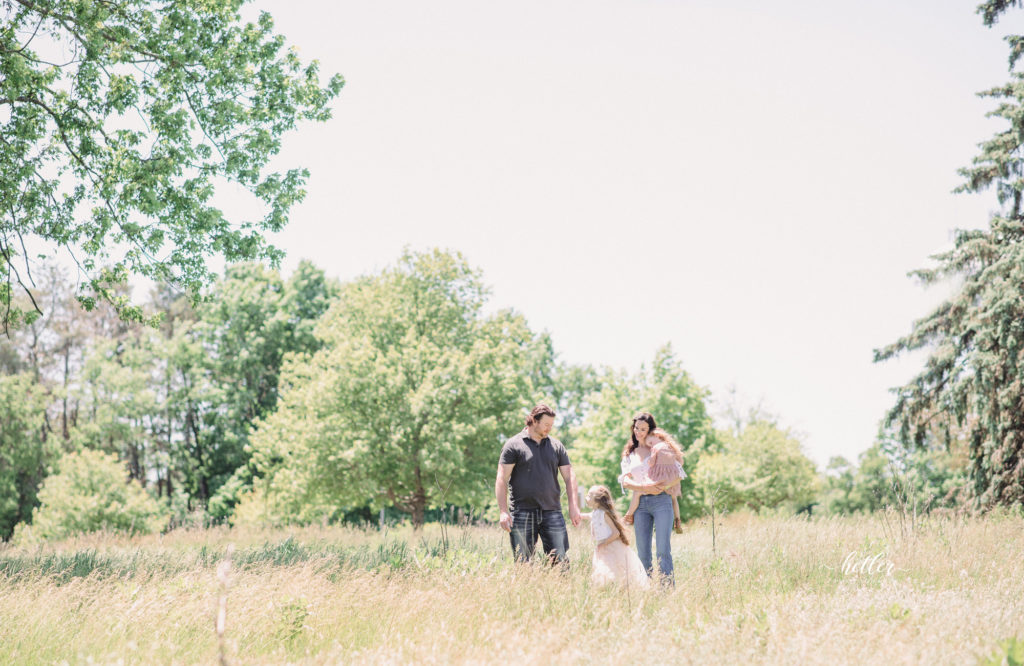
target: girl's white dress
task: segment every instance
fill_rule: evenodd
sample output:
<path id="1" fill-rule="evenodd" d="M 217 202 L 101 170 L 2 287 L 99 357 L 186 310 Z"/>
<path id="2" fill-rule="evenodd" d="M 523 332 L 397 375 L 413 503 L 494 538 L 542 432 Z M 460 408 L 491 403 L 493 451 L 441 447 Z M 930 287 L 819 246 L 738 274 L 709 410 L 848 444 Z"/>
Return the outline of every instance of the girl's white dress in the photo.
<path id="1" fill-rule="evenodd" d="M 604 511 L 596 508 L 591 515 L 591 530 L 595 545 L 593 560 L 592 581 L 599 585 L 615 582 L 620 584 L 638 588 L 647 588 L 651 583 L 635 551 L 617 539 L 602 547 L 596 545 L 613 534 L 613 530 Z"/>

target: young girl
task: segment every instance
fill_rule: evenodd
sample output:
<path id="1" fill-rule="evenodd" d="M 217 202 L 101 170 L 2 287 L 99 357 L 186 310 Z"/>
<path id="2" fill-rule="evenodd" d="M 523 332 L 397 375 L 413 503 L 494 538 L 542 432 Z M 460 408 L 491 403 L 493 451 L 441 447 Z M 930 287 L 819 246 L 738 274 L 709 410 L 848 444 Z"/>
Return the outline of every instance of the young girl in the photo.
<path id="1" fill-rule="evenodd" d="M 681 495 L 681 480 L 687 476 L 682 468 L 683 456 L 679 446 L 671 435 L 660 428 L 656 428 L 646 437 L 646 444 L 652 449 L 647 465 L 641 466 L 637 465 L 631 472 L 636 482 L 644 485 L 651 484 L 658 484 L 671 496 L 674 515 L 673 529 L 677 533 L 683 533 L 678 500 Z M 639 505 L 640 493 L 633 491 L 630 504 L 624 518 L 626 524 L 633 524 L 633 515 Z"/>
<path id="2" fill-rule="evenodd" d="M 649 580 L 643 566 L 635 552 L 628 547 L 629 541 L 624 528 L 613 505 L 611 493 L 606 486 L 597 485 L 590 488 L 586 496 L 587 506 L 593 509 L 592 513 L 581 514 L 584 519 L 589 519 L 591 523 L 591 532 L 595 542 L 593 562 L 592 580 L 598 585 L 615 582 L 641 588 L 649 587 Z"/>

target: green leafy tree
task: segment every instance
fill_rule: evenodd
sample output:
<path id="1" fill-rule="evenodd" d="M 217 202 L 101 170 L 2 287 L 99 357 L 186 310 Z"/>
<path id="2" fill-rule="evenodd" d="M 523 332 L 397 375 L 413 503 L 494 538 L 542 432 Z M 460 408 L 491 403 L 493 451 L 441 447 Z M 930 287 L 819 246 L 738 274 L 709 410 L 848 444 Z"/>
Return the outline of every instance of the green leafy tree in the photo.
<path id="1" fill-rule="evenodd" d="M 632 419 L 638 411 L 647 411 L 653 414 L 658 425 L 676 438 L 686 454 L 686 468 L 692 471 L 705 450 L 714 444 L 714 433 L 706 402 L 709 392 L 695 382 L 685 370 L 668 344 L 657 350 L 652 364 L 633 375 L 608 369 L 600 376 L 599 389 L 587 396 L 588 409 L 580 424 L 573 430 L 574 454 L 578 475 L 583 483 L 600 483 L 611 488 L 617 488 L 622 449 L 629 439 Z M 683 519 L 700 514 L 699 498 L 695 496 L 692 477 L 683 480 L 682 514 Z"/>
<path id="2" fill-rule="evenodd" d="M 269 160 L 279 152 L 282 135 L 302 120 L 324 121 L 330 117 L 329 104 L 344 84 L 338 75 L 321 87 L 316 61 L 305 65 L 273 30 L 273 20 L 264 11 L 254 23 L 242 23 L 239 11 L 244 0 L 190 0 L 168 3 L 145 0 L 14 0 L 0 4 L 0 123 L 0 201 L 5 202 L 0 229 L 0 316 L 4 327 L 42 311 L 32 295 L 26 244 L 68 251 L 86 279 L 78 300 L 89 310 L 99 298 L 111 301 L 123 318 L 142 320 L 141 309 L 113 289 L 134 273 L 179 284 L 194 296 L 210 281 L 206 259 L 217 254 L 232 262 L 281 256 L 264 241 L 263 232 L 281 230 L 291 207 L 304 196 L 305 169 L 268 172 Z M 222 183 L 233 183 L 249 192 L 263 209 L 258 220 L 231 220 L 213 204 L 215 191 Z M 31 301 L 29 308 L 18 307 L 11 299 L 19 284 Z"/>
<path id="3" fill-rule="evenodd" d="M 0 375 L 0 539 L 6 540 L 10 538 L 16 524 L 28 519 L 37 503 L 37 494 L 48 467 L 61 453 L 52 440 L 44 437 L 45 409 L 49 401 L 42 387 L 37 384 L 30 373 L 14 375 Z"/>
<path id="4" fill-rule="evenodd" d="M 284 371 L 284 392 L 278 410 L 262 421 L 251 440 L 252 457 L 262 479 L 249 501 L 272 508 L 260 514 L 305 521 L 349 507 L 395 507 L 411 514 L 414 525 L 422 525 L 426 508 L 448 504 L 485 504 L 492 498 L 494 472 L 502 440 L 521 429 L 524 411 L 537 390 L 543 370 L 552 364 L 549 345 L 530 331 L 522 317 L 508 310 L 485 316 L 482 311 L 487 294 L 478 271 L 471 269 L 460 255 L 437 251 L 405 254 L 394 268 L 344 285 L 342 295 L 319 323 L 316 334 L 324 346 L 309 358 L 293 358 Z"/>
<path id="5" fill-rule="evenodd" d="M 213 351 L 204 355 L 211 385 L 215 387 L 217 399 L 205 416 L 207 451 L 217 453 L 207 457 L 213 492 L 208 509 L 211 516 L 219 521 L 229 516 L 241 493 L 251 486 L 254 473 L 246 450 L 253 424 L 276 409 L 279 396 L 279 378 L 285 358 L 290 354 L 305 358 L 321 347 L 313 333 L 314 327 L 339 292 L 339 287 L 310 262 L 302 261 L 287 281 L 255 263 L 231 267 L 212 300 L 201 307 L 198 337 L 203 349 Z"/>
<path id="6" fill-rule="evenodd" d="M 756 511 L 786 507 L 793 509 L 806 505 L 814 498 L 818 489 L 818 481 L 815 465 L 802 451 L 800 442 L 792 433 L 769 420 L 756 420 L 745 425 L 739 433 L 731 431 L 719 431 L 717 435 L 721 449 L 702 456 L 694 474 L 696 489 L 707 504 L 714 494 L 717 509 L 728 510 L 744 508 Z"/>
<path id="7" fill-rule="evenodd" d="M 131 478 L 145 485 L 149 470 L 155 466 L 157 422 L 163 414 L 156 389 L 159 385 L 157 372 L 160 341 L 158 333 L 149 328 L 138 328 L 131 337 L 121 340 L 94 342 L 83 367 L 80 401 L 82 408 L 78 426 L 71 432 L 73 446 L 110 452 L 126 462 Z"/>
<path id="8" fill-rule="evenodd" d="M 15 531 L 14 542 L 25 543 L 37 540 L 61 539 L 75 534 L 104 530 L 111 530 L 133 534 L 159 531 L 166 523 L 166 513 L 159 503 L 147 494 L 137 482 L 130 481 L 124 467 L 114 455 L 97 451 L 84 450 L 64 455 L 58 463 L 58 472 L 46 478 L 39 493 L 40 506 L 33 511 L 31 525 L 19 524 Z"/>
<path id="9" fill-rule="evenodd" d="M 598 387 L 589 394 L 586 399 L 590 406 L 580 422 L 571 431 L 573 446 L 570 454 L 581 487 L 597 484 L 604 485 L 613 490 L 619 487 L 617 478 L 620 473 L 621 452 L 629 436 L 632 417 L 642 409 L 643 401 L 636 384 L 639 380 L 620 370 L 604 369 L 599 376 Z"/>
<path id="10" fill-rule="evenodd" d="M 963 503 L 962 493 L 967 473 L 966 444 L 955 439 L 951 448 L 925 448 L 907 449 L 896 439 L 884 433 L 876 443 L 859 455 L 856 467 L 844 458 L 833 458 L 826 469 L 822 491 L 822 503 L 827 512 L 834 514 L 868 513 L 889 507 L 908 508 L 919 513 L 924 513 L 936 508 L 955 508 Z"/>
<path id="11" fill-rule="evenodd" d="M 215 284 L 208 299 L 197 310 L 198 321 L 176 336 L 169 362 L 177 373 L 176 391 L 170 396 L 182 430 L 176 450 L 187 493 L 219 519 L 228 516 L 240 492 L 251 484 L 252 472 L 246 447 L 253 424 L 277 408 L 279 376 L 287 354 L 307 355 L 319 348 L 320 343 L 312 334 L 312 327 L 336 296 L 339 288 L 310 263 L 304 261 L 286 282 L 277 272 L 254 263 L 229 266 L 224 277 Z"/>
<path id="12" fill-rule="evenodd" d="M 997 101 L 997 106 L 989 115 L 1006 121 L 1007 126 L 983 144 L 972 166 L 961 170 L 965 180 L 958 190 L 971 193 L 993 188 L 1001 208 L 990 219 L 987 229 L 957 231 L 953 250 L 934 256 L 936 266 L 913 273 L 928 285 L 954 277 L 959 281 L 955 294 L 927 316 L 914 324 L 911 334 L 874 353 L 877 361 L 889 359 L 904 351 L 925 348 L 931 351 L 924 368 L 907 386 L 901 387 L 887 421 L 898 426 L 901 441 L 911 447 L 929 447 L 936 428 L 950 432 L 960 427 L 967 427 L 970 464 L 968 490 L 978 507 L 1024 503 L 1024 286 L 1024 213 L 1021 209 L 1024 177 L 1024 75 L 1015 69 L 1024 50 L 1024 35 L 1009 35 L 1011 81 L 981 94 Z M 978 9 L 986 26 L 992 26 L 1007 9 L 1020 3 L 1001 0 L 982 3 Z"/>

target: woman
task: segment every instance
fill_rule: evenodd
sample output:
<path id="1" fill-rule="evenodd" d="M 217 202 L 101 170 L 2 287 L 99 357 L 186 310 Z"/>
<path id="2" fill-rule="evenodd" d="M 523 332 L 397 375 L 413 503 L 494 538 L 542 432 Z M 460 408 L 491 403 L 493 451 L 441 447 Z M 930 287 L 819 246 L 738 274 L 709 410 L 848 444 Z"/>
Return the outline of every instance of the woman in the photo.
<path id="1" fill-rule="evenodd" d="M 625 489 L 635 491 L 640 494 L 638 505 L 632 517 L 634 525 L 638 555 L 648 573 L 653 572 L 652 551 L 652 537 L 654 538 L 659 568 L 666 584 L 674 584 L 673 567 L 670 539 L 674 523 L 675 512 L 673 506 L 675 499 L 666 489 L 679 483 L 679 478 L 669 481 L 651 481 L 649 475 L 652 447 L 660 442 L 659 438 L 649 437 L 657 426 L 651 413 L 642 412 L 633 418 L 631 439 L 623 449 L 620 482 Z"/>

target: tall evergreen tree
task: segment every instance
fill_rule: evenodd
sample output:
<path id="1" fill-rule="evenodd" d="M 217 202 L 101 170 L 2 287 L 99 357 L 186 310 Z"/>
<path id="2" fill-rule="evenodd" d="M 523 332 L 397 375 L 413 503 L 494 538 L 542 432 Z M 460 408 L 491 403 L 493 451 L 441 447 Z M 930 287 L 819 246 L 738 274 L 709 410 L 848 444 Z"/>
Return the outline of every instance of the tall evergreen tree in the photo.
<path id="1" fill-rule="evenodd" d="M 956 293 L 929 315 L 915 323 L 910 334 L 875 353 L 875 361 L 886 360 L 908 350 L 931 348 L 925 367 L 908 385 L 898 389 L 896 402 L 887 421 L 898 426 L 902 442 L 918 448 L 936 444 L 930 434 L 942 429 L 947 445 L 952 431 L 961 426 L 967 430 L 970 462 L 968 490 L 980 508 L 1024 503 L 1024 284 L 1024 214 L 1021 209 L 1024 174 L 1024 76 L 1016 67 L 1024 51 L 1024 35 L 1009 35 L 1011 81 L 980 94 L 998 101 L 990 116 L 1006 120 L 1009 126 L 980 145 L 981 151 L 971 166 L 960 171 L 965 180 L 957 191 L 975 193 L 994 188 L 1001 209 L 991 217 L 987 229 L 957 231 L 953 250 L 934 256 L 936 266 L 911 273 L 929 285 L 955 276 L 963 281 Z M 985 25 L 992 27 L 1008 8 L 1022 5 L 1020 1 L 993 0 L 978 6 Z"/>

